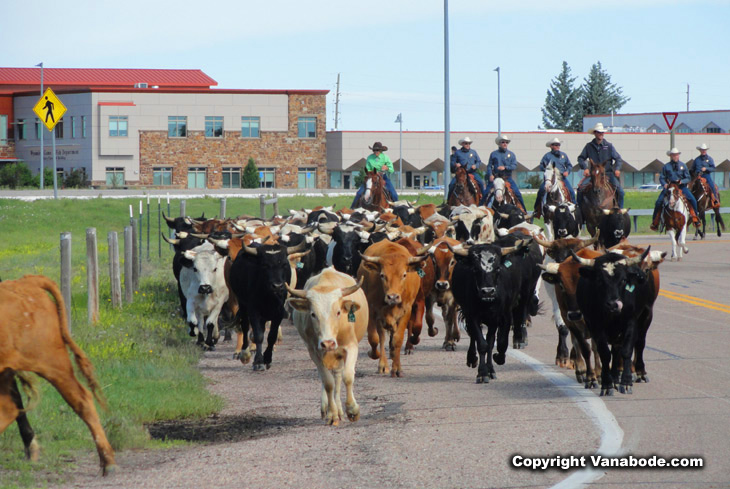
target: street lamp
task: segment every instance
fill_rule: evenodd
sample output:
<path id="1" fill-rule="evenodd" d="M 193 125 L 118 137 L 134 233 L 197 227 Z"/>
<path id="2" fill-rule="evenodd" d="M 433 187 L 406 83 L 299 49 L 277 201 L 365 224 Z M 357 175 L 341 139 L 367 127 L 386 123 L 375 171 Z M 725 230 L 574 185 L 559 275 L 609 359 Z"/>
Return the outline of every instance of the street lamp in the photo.
<path id="1" fill-rule="evenodd" d="M 40 134 L 40 189 L 43 190 L 44 188 L 44 132 L 41 127 Z M 40 95 L 42 98 L 43 94 L 44 85 L 43 78 L 43 64 L 42 62 L 34 66 L 40 67 Z"/>
<path id="2" fill-rule="evenodd" d="M 498 86 L 498 137 L 501 137 L 501 113 L 500 92 L 500 67 L 498 67 L 493 70 L 497 72 Z"/>
<path id="3" fill-rule="evenodd" d="M 402 113 L 399 113 L 394 123 L 399 123 L 399 131 L 400 135 L 399 142 L 399 175 L 398 179 L 399 183 L 399 189 L 403 189 L 402 174 L 402 167 L 403 163 L 402 158 Z"/>
<path id="4" fill-rule="evenodd" d="M 450 180 L 450 111 L 449 88 L 449 46 L 448 23 L 448 0 L 444 0 L 444 117 L 445 121 L 444 132 L 444 201 L 448 200 L 448 184 Z"/>

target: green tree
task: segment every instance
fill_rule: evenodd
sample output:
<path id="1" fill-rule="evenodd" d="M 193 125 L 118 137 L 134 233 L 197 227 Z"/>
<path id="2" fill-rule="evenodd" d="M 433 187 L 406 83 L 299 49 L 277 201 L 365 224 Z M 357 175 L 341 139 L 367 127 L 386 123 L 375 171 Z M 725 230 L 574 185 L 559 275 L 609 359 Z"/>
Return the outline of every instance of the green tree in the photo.
<path id="1" fill-rule="evenodd" d="M 582 108 L 581 120 L 585 115 L 602 114 L 609 114 L 613 111 L 616 112 L 628 102 L 630 98 L 623 95 L 622 88 L 611 82 L 611 76 L 603 69 L 600 60 L 592 66 L 589 75 L 584 80 L 581 90 L 581 110 Z"/>
<path id="2" fill-rule="evenodd" d="M 354 188 L 358 188 L 364 184 L 366 173 L 364 169 L 365 168 L 363 168 L 353 175 L 354 177 Z"/>
<path id="3" fill-rule="evenodd" d="M 52 167 L 44 166 L 44 188 L 53 188 L 53 171 Z M 38 174 L 34 175 L 33 180 L 32 186 L 37 187 L 35 188 L 40 188 L 40 171 Z"/>
<path id="4" fill-rule="evenodd" d="M 248 163 L 245 168 L 242 179 L 242 188 L 259 188 L 260 184 L 259 173 L 257 167 L 253 158 L 252 157 L 248 159 Z"/>
<path id="5" fill-rule="evenodd" d="M 5 165 L 0 168 L 0 187 L 8 187 L 12 189 L 20 187 L 30 187 L 35 186 L 35 180 L 31 171 L 27 164 L 22 161 L 19 162 Z"/>
<path id="6" fill-rule="evenodd" d="M 546 96 L 545 103 L 542 109 L 542 118 L 543 124 L 546 129 L 559 129 L 567 131 L 582 131 L 581 91 L 580 87 L 575 88 L 574 83 L 577 78 L 571 76 L 571 70 L 566 61 L 563 61 L 561 72 L 552 80 Z"/>
<path id="7" fill-rule="evenodd" d="M 81 168 L 77 168 L 65 174 L 63 180 L 63 187 L 68 188 L 89 188 L 89 183 L 87 179 L 85 169 Z"/>

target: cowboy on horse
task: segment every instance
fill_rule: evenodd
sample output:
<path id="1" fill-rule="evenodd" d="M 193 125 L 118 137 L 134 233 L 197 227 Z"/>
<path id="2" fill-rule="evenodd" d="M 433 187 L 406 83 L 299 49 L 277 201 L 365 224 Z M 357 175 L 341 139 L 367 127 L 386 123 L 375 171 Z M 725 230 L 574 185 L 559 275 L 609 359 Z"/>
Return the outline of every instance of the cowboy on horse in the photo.
<path id="1" fill-rule="evenodd" d="M 583 194 L 590 182 L 589 178 L 590 174 L 590 165 L 588 160 L 604 166 L 606 175 L 609 181 L 616 191 L 617 206 L 623 209 L 624 201 L 624 191 L 619 180 L 622 159 L 612 144 L 604 139 L 605 130 L 603 124 L 599 122 L 588 132 L 594 134 L 594 139 L 585 145 L 584 149 L 578 157 L 578 162 L 580 166 L 584 171 L 584 177 L 578 185 L 577 200 L 580 207 L 583 198 Z"/>
<path id="2" fill-rule="evenodd" d="M 570 195 L 570 201 L 575 203 L 575 194 L 568 178 L 572 169 L 572 166 L 568 157 L 564 152 L 560 151 L 561 141 L 556 137 L 546 143 L 546 146 L 552 150 L 545 154 L 540 162 L 540 170 L 544 172 L 550 168 L 556 168 L 561 174 L 563 178 L 562 180 Z M 543 202 L 546 190 L 547 180 L 544 180 L 539 188 L 536 199 L 534 211 L 534 217 L 539 219 L 542 215 Z"/>
<path id="3" fill-rule="evenodd" d="M 485 188 L 484 182 L 477 171 L 482 164 L 482 162 L 477 152 L 471 149 L 472 140 L 468 136 L 459 140 L 460 149 L 452 152 L 450 163 L 451 172 L 453 176 L 449 185 L 448 196 L 452 195 L 456 182 L 456 171 L 459 167 L 463 167 L 467 171 L 467 176 L 471 176 L 477 183 L 480 191 L 484 194 Z"/>
<path id="4" fill-rule="evenodd" d="M 655 231 L 658 230 L 660 213 L 669 183 L 679 183 L 679 186 L 686 199 L 691 204 L 690 213 L 694 225 L 698 227 L 700 222 L 697 216 L 697 202 L 687 186 L 690 180 L 690 175 L 686 165 L 679 160 L 680 151 L 675 147 L 666 153 L 670 157 L 670 161 L 663 166 L 660 176 L 660 182 L 664 188 L 656 201 L 651 224 L 650 229 Z"/>
<path id="5" fill-rule="evenodd" d="M 712 208 L 719 207 L 720 203 L 717 187 L 713 181 L 712 174 L 715 170 L 715 164 L 713 158 L 708 155 L 707 152 L 709 148 L 704 142 L 695 148 L 700 151 L 700 156 L 696 157 L 694 160 L 692 169 L 690 170 L 690 174 L 693 179 L 700 177 L 704 178 L 712 194 Z"/>
<path id="6" fill-rule="evenodd" d="M 390 195 L 390 200 L 394 201 L 398 200 L 398 195 L 387 175 L 394 173 L 394 169 L 393 164 L 389 157 L 383 153 L 389 149 L 380 142 L 375 142 L 372 147 L 368 147 L 373 153 L 367 157 L 365 168 L 366 172 L 381 172 L 387 191 Z M 363 182 L 356 194 L 352 204 L 351 208 L 355 208 L 362 195 L 365 191 L 365 183 Z"/>
<path id="7" fill-rule="evenodd" d="M 501 135 L 494 140 L 498 146 L 498 150 L 493 151 L 490 155 L 489 162 L 487 166 L 487 174 L 490 182 L 484 194 L 483 201 L 490 200 L 489 205 L 493 196 L 490 196 L 494 187 L 494 179 L 500 177 L 509 184 L 515 197 L 517 198 L 522 206 L 522 209 L 526 209 L 520 189 L 512 178 L 512 173 L 517 167 L 517 159 L 514 153 L 506 148 L 511 141 L 509 137 Z"/>

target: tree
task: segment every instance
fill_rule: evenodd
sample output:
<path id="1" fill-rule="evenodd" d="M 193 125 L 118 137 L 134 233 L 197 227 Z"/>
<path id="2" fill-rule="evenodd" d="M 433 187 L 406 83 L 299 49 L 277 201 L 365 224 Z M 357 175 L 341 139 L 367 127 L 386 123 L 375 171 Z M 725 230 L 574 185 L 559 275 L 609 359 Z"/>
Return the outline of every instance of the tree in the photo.
<path id="1" fill-rule="evenodd" d="M 578 131 L 582 130 L 581 96 L 581 89 L 574 87 L 574 83 L 577 78 L 571 76 L 571 70 L 566 61 L 562 61 L 562 69 L 559 75 L 551 81 L 550 87 L 546 94 L 545 104 L 542 109 L 542 116 L 543 124 L 546 129 L 559 129 L 567 131 Z"/>
<path id="2" fill-rule="evenodd" d="M 12 189 L 19 187 L 29 187 L 34 186 L 34 178 L 30 169 L 26 163 L 22 161 L 4 165 L 0 170 L 0 187 L 8 187 Z"/>
<path id="3" fill-rule="evenodd" d="M 358 172 L 353 174 L 354 180 L 354 188 L 358 188 L 363 185 L 366 175 L 365 169 L 364 168 L 359 171 Z"/>
<path id="4" fill-rule="evenodd" d="M 259 173 L 257 167 L 253 158 L 252 157 L 248 159 L 248 163 L 245 168 L 242 179 L 242 188 L 259 188 L 260 184 Z"/>
<path id="5" fill-rule="evenodd" d="M 602 114 L 610 114 L 612 111 L 616 112 L 628 102 L 630 98 L 623 95 L 622 88 L 611 82 L 611 76 L 603 69 L 600 61 L 599 61 L 591 67 L 591 71 L 581 87 L 581 110 L 582 108 L 581 120 L 585 115 Z"/>

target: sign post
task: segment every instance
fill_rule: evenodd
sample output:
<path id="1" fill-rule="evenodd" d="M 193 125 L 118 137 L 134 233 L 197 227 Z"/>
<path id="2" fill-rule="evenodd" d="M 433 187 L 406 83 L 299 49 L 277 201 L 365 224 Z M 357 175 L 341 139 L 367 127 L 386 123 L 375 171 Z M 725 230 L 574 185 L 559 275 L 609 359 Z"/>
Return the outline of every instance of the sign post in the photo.
<path id="1" fill-rule="evenodd" d="M 40 98 L 33 110 L 40 120 L 52 134 L 53 171 L 54 191 L 54 198 L 58 199 L 57 190 L 56 156 L 55 141 L 55 135 L 54 128 L 61 120 L 67 109 L 60 100 L 49 87 Z M 42 153 L 41 158 L 45 157 Z M 41 167 L 41 172 L 44 170 Z"/>
<path id="2" fill-rule="evenodd" d="M 674 137 L 675 133 L 673 128 L 678 116 L 678 112 L 663 112 L 663 116 L 666 123 L 670 132 L 670 151 L 674 146 Z"/>

